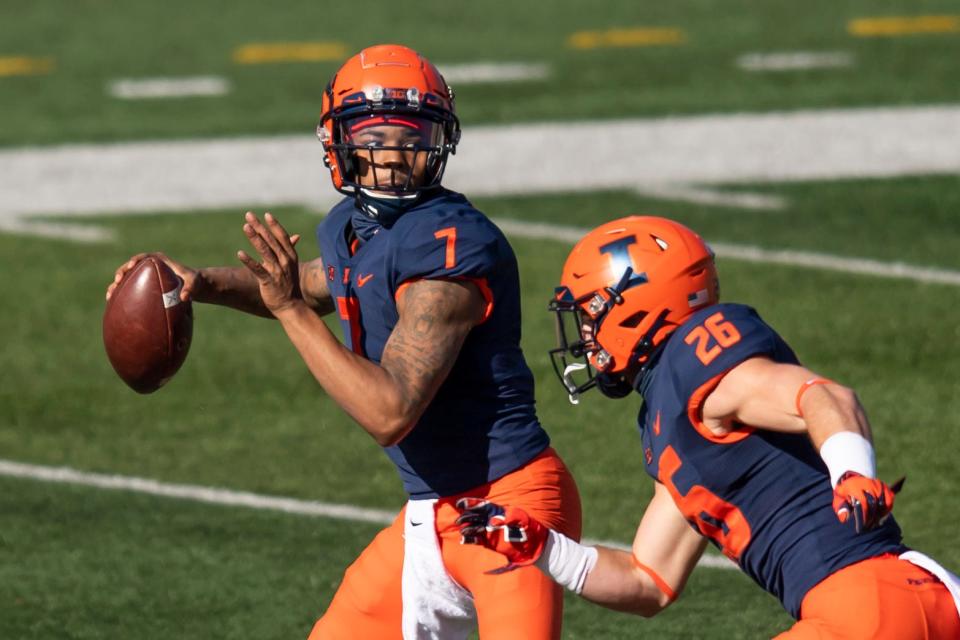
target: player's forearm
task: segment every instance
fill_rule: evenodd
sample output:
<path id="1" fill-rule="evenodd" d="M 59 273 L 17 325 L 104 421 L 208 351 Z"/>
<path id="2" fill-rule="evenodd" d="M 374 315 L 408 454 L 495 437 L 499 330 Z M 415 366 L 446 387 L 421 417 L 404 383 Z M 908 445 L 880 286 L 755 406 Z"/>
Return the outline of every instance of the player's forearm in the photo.
<path id="1" fill-rule="evenodd" d="M 672 602 L 672 597 L 659 588 L 652 578 L 637 566 L 631 553 L 599 546 L 596 565 L 586 578 L 581 596 L 592 602 L 614 610 L 650 617 L 660 612 Z"/>
<path id="2" fill-rule="evenodd" d="M 862 405 L 853 390 L 835 383 L 824 383 L 802 392 L 797 402 L 797 409 L 806 423 L 811 440 L 823 459 L 829 471 L 832 485 L 836 485 L 841 475 L 847 471 L 854 471 L 871 478 L 876 476 L 876 466 L 870 425 Z"/>
<path id="3" fill-rule="evenodd" d="M 221 305 L 265 318 L 274 318 L 273 314 L 264 306 L 256 278 L 244 267 L 208 267 L 197 270 L 197 279 L 192 298 L 198 302 Z"/>
<path id="4" fill-rule="evenodd" d="M 665 592 L 648 573 L 641 569 L 631 553 L 600 546 L 595 547 L 583 545 L 556 531 L 550 530 L 542 555 L 535 563 L 541 571 L 562 586 L 591 602 L 612 609 L 648 617 L 653 616 L 667 606 L 675 598 L 668 586 Z"/>
<path id="5" fill-rule="evenodd" d="M 258 282 L 249 270 L 243 267 L 208 267 L 197 270 L 197 283 L 194 288 L 193 299 L 198 302 L 221 305 L 265 318 L 274 318 L 273 313 L 268 310 L 262 300 Z M 303 277 L 303 269 L 309 268 L 310 263 L 301 266 L 301 283 L 304 301 L 317 314 L 324 315 L 333 311 L 333 304 L 326 287 L 315 284 L 315 278 Z"/>
<path id="6" fill-rule="evenodd" d="M 412 427 L 422 410 L 413 406 L 389 372 L 379 365 L 350 351 L 339 342 L 320 317 L 305 304 L 298 304 L 277 313 L 278 319 L 315 378 L 328 394 L 382 446 L 390 446 L 400 440 Z"/>
<path id="7" fill-rule="evenodd" d="M 807 430 L 814 445 L 819 449 L 828 438 L 837 433 L 850 432 L 861 435 L 868 440 L 872 439 L 870 425 L 863 407 L 853 389 L 834 383 L 828 383 L 815 386 L 804 392 L 797 402 L 797 408 L 807 425 Z"/>

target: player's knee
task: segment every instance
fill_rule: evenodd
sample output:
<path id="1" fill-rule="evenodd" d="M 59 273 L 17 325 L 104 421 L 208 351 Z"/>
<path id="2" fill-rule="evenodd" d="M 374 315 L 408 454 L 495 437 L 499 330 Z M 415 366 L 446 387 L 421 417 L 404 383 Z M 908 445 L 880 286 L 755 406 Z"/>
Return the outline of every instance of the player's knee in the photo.
<path id="1" fill-rule="evenodd" d="M 355 563 L 348 568 L 344 575 L 341 590 L 353 609 L 368 614 L 381 612 L 395 605 L 399 595 L 398 590 L 392 587 L 390 577 L 372 569 L 369 563 Z"/>

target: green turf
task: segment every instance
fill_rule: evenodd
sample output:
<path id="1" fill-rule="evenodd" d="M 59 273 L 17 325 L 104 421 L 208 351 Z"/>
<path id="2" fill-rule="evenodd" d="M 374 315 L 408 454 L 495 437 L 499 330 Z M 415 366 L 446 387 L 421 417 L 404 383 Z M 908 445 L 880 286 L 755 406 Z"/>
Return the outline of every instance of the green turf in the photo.
<path id="1" fill-rule="evenodd" d="M 125 388 L 107 364 L 99 337 L 103 290 L 115 267 L 133 252 L 157 247 L 190 264 L 227 264 L 243 242 L 238 212 L 202 213 L 92 219 L 116 232 L 116 240 L 101 246 L 1 235 L 0 253 L 32 267 L 3 285 L 15 309 L 1 316 L 0 450 L 7 459 L 279 495 L 396 509 L 404 500 L 394 471 L 375 445 L 316 385 L 276 323 L 213 307 L 197 306 L 194 344 L 183 370 L 159 393 L 142 397 Z M 144 605 L 137 596 L 136 573 L 157 571 L 162 608 L 158 629 L 177 624 L 183 588 L 238 628 L 268 629 L 262 635 L 299 628 L 324 605 L 349 558 L 373 534 L 370 526 L 163 502 L 147 510 L 148 498 L 100 496 L 95 490 L 45 488 L 25 482 L 2 481 L 13 518 L 4 522 L 4 553 L 10 553 L 10 540 L 45 540 L 36 553 L 0 565 L 33 576 L 4 597 L 12 615 L 0 615 L 0 637 L 46 637 L 53 619 L 76 623 L 76 637 L 115 637 L 111 630 L 138 623 Z M 809 367 L 856 387 L 873 418 L 881 474 L 890 478 L 906 473 L 909 481 L 896 509 L 908 541 L 956 570 L 960 554 L 937 514 L 960 489 L 952 456 L 960 447 L 960 378 L 955 287 L 720 259 L 724 298 L 751 303 L 782 333 Z M 766 187 L 791 202 L 788 212 L 756 214 L 720 208 L 708 210 L 642 200 L 627 193 L 548 199 L 484 199 L 478 203 L 491 215 L 591 226 L 617 212 L 665 210 L 701 228 L 708 240 L 744 241 L 809 250 L 846 249 L 852 255 L 882 259 L 899 256 L 956 269 L 954 224 L 946 212 L 955 203 L 955 178 Z M 557 447 L 572 468 L 584 498 L 587 536 L 629 542 L 652 485 L 643 472 L 634 424 L 637 400 L 606 401 L 588 395 L 579 407 L 569 407 L 546 357 L 553 333 L 545 305 L 569 246 L 559 242 L 513 239 L 522 269 L 524 348 L 537 380 L 538 410 Z M 642 629 L 661 637 L 705 637 L 705 619 L 726 638 L 769 636 L 789 623 L 775 601 L 735 572 L 700 569 L 681 603 L 660 618 L 645 622 L 571 601 L 566 637 L 630 637 Z M 296 547 L 347 548 L 310 564 L 320 586 L 264 606 L 248 624 L 245 611 L 262 583 L 244 587 L 234 571 L 276 582 L 301 580 L 302 560 L 276 556 L 269 546 L 255 559 L 257 542 L 236 547 L 233 538 L 262 540 L 266 528 Z M 88 531 L 69 544 L 55 542 L 72 535 L 71 510 L 83 508 L 85 519 L 104 523 L 106 542 Z M 317 214 L 283 207 L 274 210 L 289 229 L 309 236 Z M 191 572 L 181 546 L 195 546 L 210 563 L 231 565 L 230 570 Z M 103 593 L 103 584 L 124 584 L 117 597 Z M 831 203 L 829 215 L 816 212 L 817 201 Z M 143 532 L 159 527 L 162 545 Z M 322 540 L 295 538 L 322 529 Z M 302 256 L 310 259 L 317 251 L 305 241 Z M 63 576 L 56 563 L 68 563 L 70 576 Z M 236 519 L 243 534 L 226 531 Z M 843 243 L 833 236 L 854 228 Z M 106 557 L 102 571 L 90 559 Z M 195 637 L 211 637 L 201 624 Z M 54 613 L 39 617 L 36 606 Z"/>
<path id="2" fill-rule="evenodd" d="M 960 266 L 960 216 L 960 176 L 927 176 L 890 180 L 852 180 L 787 184 L 737 185 L 728 192 L 777 196 L 784 200 L 784 208 L 780 210 L 743 210 L 733 206 L 712 206 L 684 202 L 659 200 L 629 192 L 614 192 L 525 196 L 490 200 L 498 216 L 588 228 L 599 221 L 631 214 L 668 216 L 689 225 L 710 241 L 821 253 L 958 270 Z M 480 198 L 477 203 L 482 206 L 488 201 Z"/>
<path id="3" fill-rule="evenodd" d="M 385 0 L 364 3 L 361 11 L 355 4 L 292 0 L 279 7 L 249 0 L 157 3 L 143 0 L 41 0 L 0 4 L 0 56 L 24 55 L 56 58 L 56 69 L 47 76 L 0 78 L 4 117 L 0 123 L 0 146 L 75 141 L 313 131 L 322 89 L 339 62 L 238 65 L 231 58 L 234 49 L 247 43 L 334 41 L 351 53 L 373 43 L 397 41 L 419 48 L 438 63 L 497 62 L 546 62 L 554 69 L 550 79 L 508 84 L 463 85 L 457 90 L 463 123 L 559 120 L 686 113 L 954 102 L 960 98 L 960 86 L 955 81 L 960 38 L 956 33 L 861 39 L 846 32 L 849 20 L 861 17 L 897 15 L 957 15 L 960 9 L 953 0 L 855 2 L 810 1 L 801 5 L 784 0 L 766 2 L 699 0 L 665 3 L 612 0 L 588 5 L 572 0 L 517 3 L 500 0 L 466 3 L 427 0 L 401 12 Z M 105 86 L 115 78 L 222 75 L 234 85 L 229 96 L 126 102 L 109 96 Z M 854 67 L 783 73 L 749 73 L 737 68 L 736 59 L 746 53 L 794 51 L 848 51 L 855 59 Z M 573 32 L 662 26 L 684 30 L 686 41 L 680 45 L 578 50 L 566 45 Z"/>
<path id="4" fill-rule="evenodd" d="M 959 33 L 859 39 L 845 31 L 851 18 L 887 15 L 960 15 L 956 0 L 813 2 L 686 0 L 682 2 L 420 2 L 401 11 L 383 1 L 357 3 L 145 2 L 42 0 L 0 3 L 0 56 L 55 56 L 54 72 L 37 77 L 0 77 L 0 147 L 69 142 L 271 134 L 312 131 L 323 86 L 337 62 L 242 66 L 230 60 L 234 47 L 253 42 L 338 41 L 351 51 L 375 42 L 398 41 L 420 48 L 438 63 L 546 62 L 554 69 L 550 80 L 456 87 L 463 125 L 723 112 L 958 103 Z M 317 386 L 276 323 L 198 305 L 193 348 L 182 371 L 156 395 L 138 396 L 121 384 L 104 357 L 100 333 L 103 291 L 116 266 L 134 252 L 159 248 L 192 265 L 230 264 L 243 242 L 238 211 L 90 218 L 117 235 L 110 243 L 86 245 L 0 233 L 5 308 L 0 319 L 0 459 L 396 510 L 404 499 L 396 473 L 378 448 Z M 371 525 L 220 507 L 22 480 L 0 479 L 0 638 L 301 638 L 324 608 L 343 570 L 377 529 Z M 949 526 L 960 485 L 953 460 L 960 447 L 960 327 L 956 287 L 792 267 L 755 264 L 720 258 L 723 298 L 751 303 L 791 343 L 807 366 L 857 388 L 873 421 L 882 476 L 909 476 L 895 510 L 908 542 L 958 571 L 960 554 Z M 784 210 L 757 211 L 665 201 L 625 192 L 478 199 L 490 216 L 586 227 L 630 212 L 669 215 L 691 225 L 712 242 L 819 252 L 960 271 L 960 180 L 954 175 L 902 179 L 733 186 L 729 189 L 782 197 Z M 650 493 L 634 425 L 637 402 L 587 396 L 579 407 L 569 406 L 546 357 L 554 333 L 545 306 L 569 246 L 562 243 L 514 238 L 522 270 L 524 350 L 537 379 L 538 412 L 581 487 L 588 537 L 628 542 Z M 790 624 L 777 603 L 737 572 L 699 568 L 679 603 L 651 622 L 606 611 L 569 597 L 564 638 L 768 638 Z M 234 85 L 229 97 L 125 103 L 106 94 L 111 78 L 222 74 Z M 688 36 L 681 46 L 578 51 L 564 44 L 574 31 L 675 26 Z M 746 73 L 734 64 L 741 54 L 800 50 L 850 52 L 854 67 L 789 73 Z M 273 210 L 289 228 L 304 234 L 301 257 L 312 258 L 315 213 L 282 205 Z"/>
<path id="5" fill-rule="evenodd" d="M 225 508 L 126 493 L 0 478 L 0 505 L 5 523 L 0 535 L 0 635 L 5 638 L 58 638 L 82 640 L 125 638 L 203 640 L 211 638 L 304 638 L 329 601 L 343 569 L 375 533 L 375 526 L 233 508 Z M 715 571 L 696 572 L 685 597 L 663 617 L 649 622 L 614 612 L 597 616 L 597 609 L 569 597 L 565 638 L 627 638 L 642 632 L 665 638 L 696 638 L 709 618 L 711 631 L 730 638 L 751 638 L 772 633 L 789 622 L 784 613 L 777 614 L 772 599 L 749 588 L 748 579 L 736 573 Z M 726 603 L 752 615 L 748 624 L 736 619 L 718 620 L 708 610 L 711 592 L 726 591 Z"/>
<path id="6" fill-rule="evenodd" d="M 36 483 L 31 481 L 0 479 L 0 507 L 4 522 L 0 538 L 0 636 L 7 638 L 60 638 L 76 640 L 107 638 L 278 638 L 305 638 L 336 588 L 340 576 L 326 568 L 335 565 L 342 571 L 375 532 L 377 527 L 241 509 L 229 509 L 132 494 Z"/>

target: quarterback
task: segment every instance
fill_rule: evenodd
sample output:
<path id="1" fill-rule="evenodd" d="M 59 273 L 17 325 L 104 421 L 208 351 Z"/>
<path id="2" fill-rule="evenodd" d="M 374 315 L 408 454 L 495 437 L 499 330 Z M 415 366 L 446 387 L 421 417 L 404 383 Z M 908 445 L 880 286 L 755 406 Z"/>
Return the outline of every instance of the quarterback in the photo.
<path id="1" fill-rule="evenodd" d="M 774 595 L 798 622 L 778 639 L 946 640 L 960 638 L 960 581 L 930 558 L 905 546 L 891 511 L 900 482 L 890 486 L 877 479 L 870 425 L 855 392 L 804 367 L 784 340 L 747 305 L 719 302 L 719 283 L 712 252 L 698 235 L 675 221 L 653 217 L 629 217 L 609 222 L 586 235 L 570 253 L 551 307 L 558 317 L 560 345 L 553 353 L 557 372 L 572 400 L 594 386 L 613 398 L 636 392 L 644 399 L 638 418 L 644 468 L 654 481 L 655 492 L 641 519 L 630 552 L 580 545 L 518 506 L 471 497 L 460 502 L 463 540 L 502 552 L 507 560 L 501 571 L 533 564 L 583 598 L 607 607 L 652 617 L 676 600 L 707 544 L 712 543 L 766 591 Z"/>
<path id="2" fill-rule="evenodd" d="M 504 582 L 488 572 L 500 565 L 500 555 L 483 547 L 461 545 L 456 500 L 468 495 L 516 505 L 574 540 L 580 536 L 580 502 L 573 478 L 553 449 L 535 414 L 533 378 L 520 349 L 520 306 L 518 268 L 514 252 L 500 230 L 462 195 L 440 186 L 445 167 L 460 138 L 453 93 L 433 64 L 405 46 L 381 45 L 362 50 L 338 70 L 324 90 L 318 134 L 334 186 L 346 196 L 317 227 L 321 258 L 302 264 L 297 258 L 296 241 L 272 215 L 247 213 L 243 230 L 257 256 L 238 251 L 243 267 L 192 269 L 163 256 L 184 281 L 182 296 L 276 318 L 320 385 L 382 448 L 396 467 L 410 499 L 391 526 L 382 531 L 348 569 L 329 607 L 313 628 L 310 639 L 464 638 L 478 627 L 482 638 L 559 639 L 563 589 L 532 566 Z M 320 316 L 335 311 L 344 331 L 346 346 L 331 333 Z M 136 256 L 118 270 L 115 282 L 142 256 Z"/>

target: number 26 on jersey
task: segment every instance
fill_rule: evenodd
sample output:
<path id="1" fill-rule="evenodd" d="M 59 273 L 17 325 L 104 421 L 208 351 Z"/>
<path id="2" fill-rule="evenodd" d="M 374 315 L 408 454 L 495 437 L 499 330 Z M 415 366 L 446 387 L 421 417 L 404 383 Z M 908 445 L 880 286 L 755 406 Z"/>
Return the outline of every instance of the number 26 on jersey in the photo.
<path id="1" fill-rule="evenodd" d="M 696 327 L 685 337 L 684 342 L 689 345 L 694 345 L 696 355 L 703 365 L 708 365 L 726 349 L 740 341 L 741 335 L 733 323 L 724 319 L 723 312 L 717 312 L 710 316 L 700 325 Z"/>

